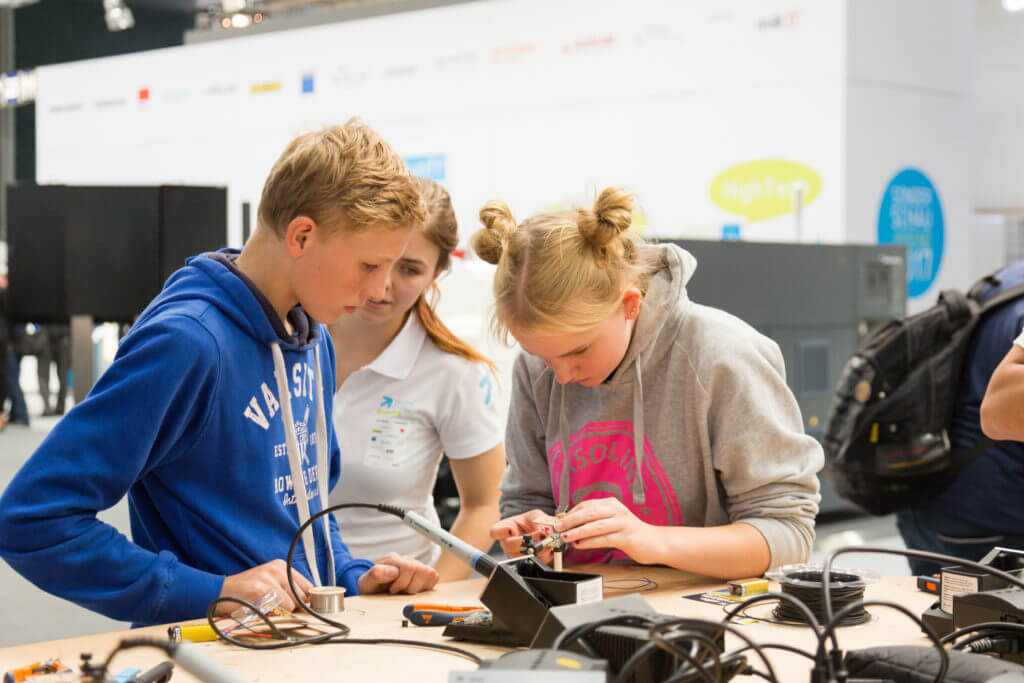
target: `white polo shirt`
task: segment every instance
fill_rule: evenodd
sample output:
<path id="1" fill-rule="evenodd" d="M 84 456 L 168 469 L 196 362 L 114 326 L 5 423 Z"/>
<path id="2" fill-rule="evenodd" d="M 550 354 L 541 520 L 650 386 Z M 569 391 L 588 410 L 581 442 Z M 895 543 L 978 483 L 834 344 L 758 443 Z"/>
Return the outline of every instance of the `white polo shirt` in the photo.
<path id="1" fill-rule="evenodd" d="M 496 384 L 487 366 L 438 349 L 428 336 L 414 311 L 394 340 L 373 362 L 349 375 L 334 399 L 334 416 L 341 452 L 341 476 L 329 499 L 332 505 L 345 502 L 389 503 L 410 509 L 437 523 L 432 493 L 442 453 L 455 460 L 478 456 L 502 442 L 505 417 L 499 414 Z M 391 515 L 365 509 L 349 509 L 338 513 L 341 535 L 355 557 L 376 561 L 388 552 L 398 552 L 434 566 L 439 558 L 440 548 Z"/>

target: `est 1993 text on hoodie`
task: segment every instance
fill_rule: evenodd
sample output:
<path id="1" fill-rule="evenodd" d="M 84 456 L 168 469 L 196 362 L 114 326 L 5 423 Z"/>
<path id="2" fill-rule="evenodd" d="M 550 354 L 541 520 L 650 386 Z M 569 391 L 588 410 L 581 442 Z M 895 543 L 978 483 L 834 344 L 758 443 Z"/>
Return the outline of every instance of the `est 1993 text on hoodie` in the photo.
<path id="1" fill-rule="evenodd" d="M 0 499 L 0 554 L 17 571 L 42 589 L 115 619 L 150 624 L 201 617 L 220 592 L 225 577 L 285 556 L 299 525 L 297 503 L 314 514 L 321 509 L 321 492 L 337 483 L 341 458 L 331 422 L 334 376 L 333 349 L 325 330 L 297 306 L 288 316 L 297 333 L 289 339 L 276 315 L 272 323 L 261 301 L 233 266 L 234 250 L 196 256 L 172 276 L 120 344 L 116 359 L 85 399 L 62 419 L 13 479 Z M 332 575 L 353 596 L 357 580 L 373 563 L 351 558 L 332 518 L 329 548 L 321 525 L 315 523 L 308 542 L 296 544 L 294 568 L 333 584 Z M 95 516 L 116 503 L 128 493 L 133 543 Z M 312 570 L 306 559 L 311 551 L 318 556 Z"/>
<path id="2" fill-rule="evenodd" d="M 804 433 L 797 403 L 786 383 L 782 356 L 776 344 L 733 315 L 689 301 L 685 286 L 697 267 L 693 256 L 675 245 L 657 245 L 662 266 L 649 283 L 625 358 L 609 379 L 600 386 L 560 385 L 542 359 L 524 352 L 516 359 L 506 442 L 509 465 L 501 485 L 501 514 L 503 518 L 537 508 L 549 512 L 592 498 L 615 496 L 642 520 L 655 525 L 709 527 L 744 521 L 759 530 L 769 545 L 772 567 L 807 560 L 813 543 L 815 517 L 820 499 L 816 472 L 823 466 L 823 452 L 816 440 Z M 577 564 L 622 560 L 626 556 L 618 550 L 570 550 L 565 559 Z"/>

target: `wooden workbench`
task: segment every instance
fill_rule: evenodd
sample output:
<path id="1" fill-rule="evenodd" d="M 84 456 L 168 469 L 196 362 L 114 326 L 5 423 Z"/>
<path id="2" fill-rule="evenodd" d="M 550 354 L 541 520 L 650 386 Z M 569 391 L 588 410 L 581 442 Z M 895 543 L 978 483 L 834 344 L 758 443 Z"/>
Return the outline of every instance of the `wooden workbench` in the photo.
<path id="1" fill-rule="evenodd" d="M 197 644 L 204 652 L 251 681 L 308 683 L 312 681 L 385 682 L 415 679 L 419 683 L 447 681 L 449 671 L 475 669 L 471 661 L 439 652 L 410 647 L 333 644 L 298 647 L 274 651 L 249 651 L 222 642 Z M 507 651 L 502 648 L 452 641 L 443 637 L 441 628 L 402 626 L 402 606 L 414 600 L 412 596 L 375 595 L 348 599 L 341 621 L 352 627 L 351 638 L 391 637 L 446 642 L 469 650 L 484 658 L 494 658 Z M 723 616 L 723 608 L 682 597 L 724 587 L 722 583 L 665 568 L 604 566 L 586 569 L 603 573 L 607 579 L 646 577 L 658 583 L 658 589 L 640 593 L 658 612 L 716 620 Z M 150 627 L 0 649 L 0 672 L 57 656 L 70 666 L 77 666 L 80 652 L 91 652 L 100 662 L 122 638 L 130 636 L 166 637 L 166 627 Z M 882 645 L 927 643 L 917 625 L 895 610 L 871 606 L 872 620 L 862 625 L 839 629 L 840 647 L 851 649 Z M 887 577 L 867 588 L 866 598 L 896 601 L 918 615 L 934 601 L 934 597 L 917 591 L 914 577 Z M 811 650 L 814 640 L 808 628 L 757 622 L 737 625 L 757 643 L 778 642 Z M 476 604 L 485 580 L 475 579 L 438 585 L 436 590 L 415 597 L 415 601 L 456 604 Z M 787 652 L 769 651 L 780 681 L 807 681 L 811 661 Z M 147 670 L 165 658 L 158 650 L 136 649 L 120 653 L 112 665 L 113 673 L 132 666 Z M 763 604 L 750 609 L 751 616 L 768 616 L 771 607 Z M 196 679 L 176 669 L 173 680 L 182 683 Z M 606 588 L 606 598 L 631 592 Z M 741 644 L 738 638 L 727 636 L 727 647 L 734 648 Z M 756 655 L 751 654 L 750 663 L 756 663 Z"/>

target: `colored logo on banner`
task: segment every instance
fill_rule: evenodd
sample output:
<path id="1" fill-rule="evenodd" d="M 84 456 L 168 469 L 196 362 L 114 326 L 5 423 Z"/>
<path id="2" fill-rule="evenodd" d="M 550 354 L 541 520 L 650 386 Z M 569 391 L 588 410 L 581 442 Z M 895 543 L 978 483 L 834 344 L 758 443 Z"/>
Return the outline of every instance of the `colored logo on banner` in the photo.
<path id="1" fill-rule="evenodd" d="M 894 244 L 907 246 L 908 297 L 921 296 L 934 282 L 942 261 L 944 245 L 944 221 L 940 198 L 929 178 L 917 169 L 907 168 L 898 172 L 887 185 L 879 210 L 877 232 L 879 244 Z"/>
<path id="2" fill-rule="evenodd" d="M 314 75 L 310 74 L 304 74 L 301 78 L 301 94 L 310 94 L 314 92 Z"/>
<path id="3" fill-rule="evenodd" d="M 429 179 L 443 184 L 446 179 L 446 158 L 444 154 L 429 155 L 403 158 L 410 172 L 413 176 L 417 176 Z"/>
<path id="4" fill-rule="evenodd" d="M 807 206 L 819 196 L 822 185 L 821 177 L 813 169 L 794 161 L 765 159 L 747 162 L 725 170 L 712 181 L 710 188 L 710 197 L 715 204 L 728 212 L 741 215 L 752 221 L 762 220 L 790 213 L 793 207 L 793 186 L 799 181 L 803 186 L 803 205 Z"/>

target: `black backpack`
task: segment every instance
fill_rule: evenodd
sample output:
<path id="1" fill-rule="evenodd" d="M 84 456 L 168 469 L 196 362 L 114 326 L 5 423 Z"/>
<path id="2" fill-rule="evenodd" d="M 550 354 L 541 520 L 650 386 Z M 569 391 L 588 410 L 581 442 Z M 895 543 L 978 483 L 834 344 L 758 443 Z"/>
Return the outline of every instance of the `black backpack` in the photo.
<path id="1" fill-rule="evenodd" d="M 952 452 L 947 431 L 953 412 L 963 363 L 972 333 L 983 315 L 1024 294 L 1024 283 L 982 300 L 980 295 L 988 286 L 1001 284 L 993 274 L 977 282 L 966 295 L 956 290 L 941 291 L 937 304 L 920 313 L 894 320 L 877 330 L 848 362 L 840 378 L 823 440 L 826 462 L 823 475 L 839 495 L 879 516 L 912 506 L 943 491 L 966 463 L 989 449 L 993 441 L 984 437 L 963 451 Z"/>

